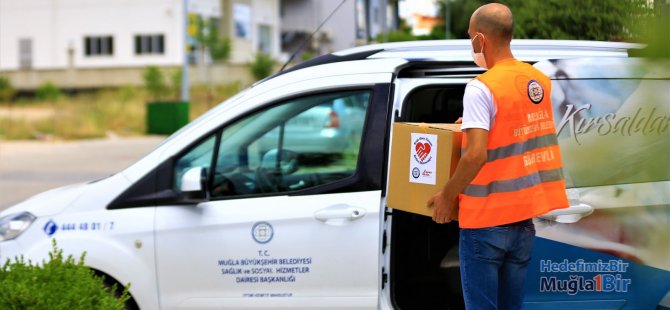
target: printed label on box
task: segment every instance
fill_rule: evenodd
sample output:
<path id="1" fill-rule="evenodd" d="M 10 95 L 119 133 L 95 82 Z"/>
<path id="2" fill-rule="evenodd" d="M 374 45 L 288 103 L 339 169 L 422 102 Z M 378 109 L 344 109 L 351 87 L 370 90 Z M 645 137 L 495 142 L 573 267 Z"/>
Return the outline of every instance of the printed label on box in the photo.
<path id="1" fill-rule="evenodd" d="M 411 133 L 410 155 L 409 182 L 436 185 L 436 180 L 437 143 L 438 136 L 433 134 Z"/>

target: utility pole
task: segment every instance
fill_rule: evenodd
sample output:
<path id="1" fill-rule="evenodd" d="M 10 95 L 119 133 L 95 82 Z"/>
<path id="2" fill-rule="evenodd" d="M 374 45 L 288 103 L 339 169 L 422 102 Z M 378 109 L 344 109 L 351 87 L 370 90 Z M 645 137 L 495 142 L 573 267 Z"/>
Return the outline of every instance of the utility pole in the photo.
<path id="1" fill-rule="evenodd" d="M 381 0 L 380 2 L 381 10 L 380 8 L 381 14 L 380 18 L 381 22 L 381 27 L 382 37 L 384 41 L 386 41 L 388 37 L 387 20 L 387 13 L 388 1 L 386 0 Z"/>
<path id="2" fill-rule="evenodd" d="M 445 0 L 445 27 L 446 35 L 445 33 L 446 39 L 450 39 L 451 35 L 450 18 L 450 3 L 449 5 L 450 0 Z"/>
<path id="3" fill-rule="evenodd" d="M 182 27 L 183 33 L 183 47 L 182 45 L 183 53 L 182 73 L 181 90 L 181 101 L 185 102 L 189 102 L 189 52 L 190 50 L 188 44 L 188 27 L 189 23 L 188 12 L 188 0 L 183 0 L 183 23 Z"/>

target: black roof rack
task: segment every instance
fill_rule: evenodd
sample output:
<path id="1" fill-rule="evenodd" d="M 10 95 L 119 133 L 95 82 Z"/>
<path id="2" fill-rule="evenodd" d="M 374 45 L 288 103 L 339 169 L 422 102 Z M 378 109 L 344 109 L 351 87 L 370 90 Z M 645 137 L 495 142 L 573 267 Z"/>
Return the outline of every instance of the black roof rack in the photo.
<path id="1" fill-rule="evenodd" d="M 326 64 L 348 61 L 361 60 L 365 59 L 370 56 L 384 50 L 385 49 L 376 49 L 340 56 L 332 54 L 328 54 L 316 57 L 279 72 L 265 79 L 270 79 L 290 72 L 305 68 Z"/>

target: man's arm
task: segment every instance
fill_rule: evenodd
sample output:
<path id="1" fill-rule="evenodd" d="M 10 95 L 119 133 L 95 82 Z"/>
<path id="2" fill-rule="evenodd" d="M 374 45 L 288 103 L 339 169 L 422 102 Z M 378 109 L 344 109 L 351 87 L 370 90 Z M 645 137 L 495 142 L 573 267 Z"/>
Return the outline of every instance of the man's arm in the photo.
<path id="1" fill-rule="evenodd" d="M 439 224 L 450 222 L 450 214 L 458 197 L 476 176 L 487 160 L 487 150 L 488 130 L 477 128 L 470 128 L 465 130 L 467 141 L 467 146 L 459 161 L 456 169 L 449 181 L 445 184 L 444 188 L 433 196 L 427 203 L 428 206 L 434 208 L 433 220 Z"/>

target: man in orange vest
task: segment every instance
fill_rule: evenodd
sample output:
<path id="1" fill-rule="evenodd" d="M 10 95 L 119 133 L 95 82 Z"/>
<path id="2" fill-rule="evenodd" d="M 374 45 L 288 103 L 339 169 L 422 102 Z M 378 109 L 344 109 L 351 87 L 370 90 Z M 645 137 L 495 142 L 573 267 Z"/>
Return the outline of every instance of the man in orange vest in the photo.
<path id="1" fill-rule="evenodd" d="M 561 161 L 550 99 L 551 82 L 544 74 L 527 64 L 514 59 L 510 46 L 513 29 L 512 13 L 505 5 L 494 3 L 479 7 L 471 17 L 468 31 L 472 44 L 475 64 L 489 70 L 466 85 L 463 101 L 464 111 L 462 119 L 463 141 L 463 154 L 453 175 L 444 187 L 427 202 L 434 210 L 433 220 L 438 223 L 449 223 L 452 208 L 458 203 L 460 232 L 459 249 L 461 277 L 466 309 L 520 309 L 523 301 L 524 284 L 535 232 L 532 218 L 555 209 L 568 207 Z"/>

